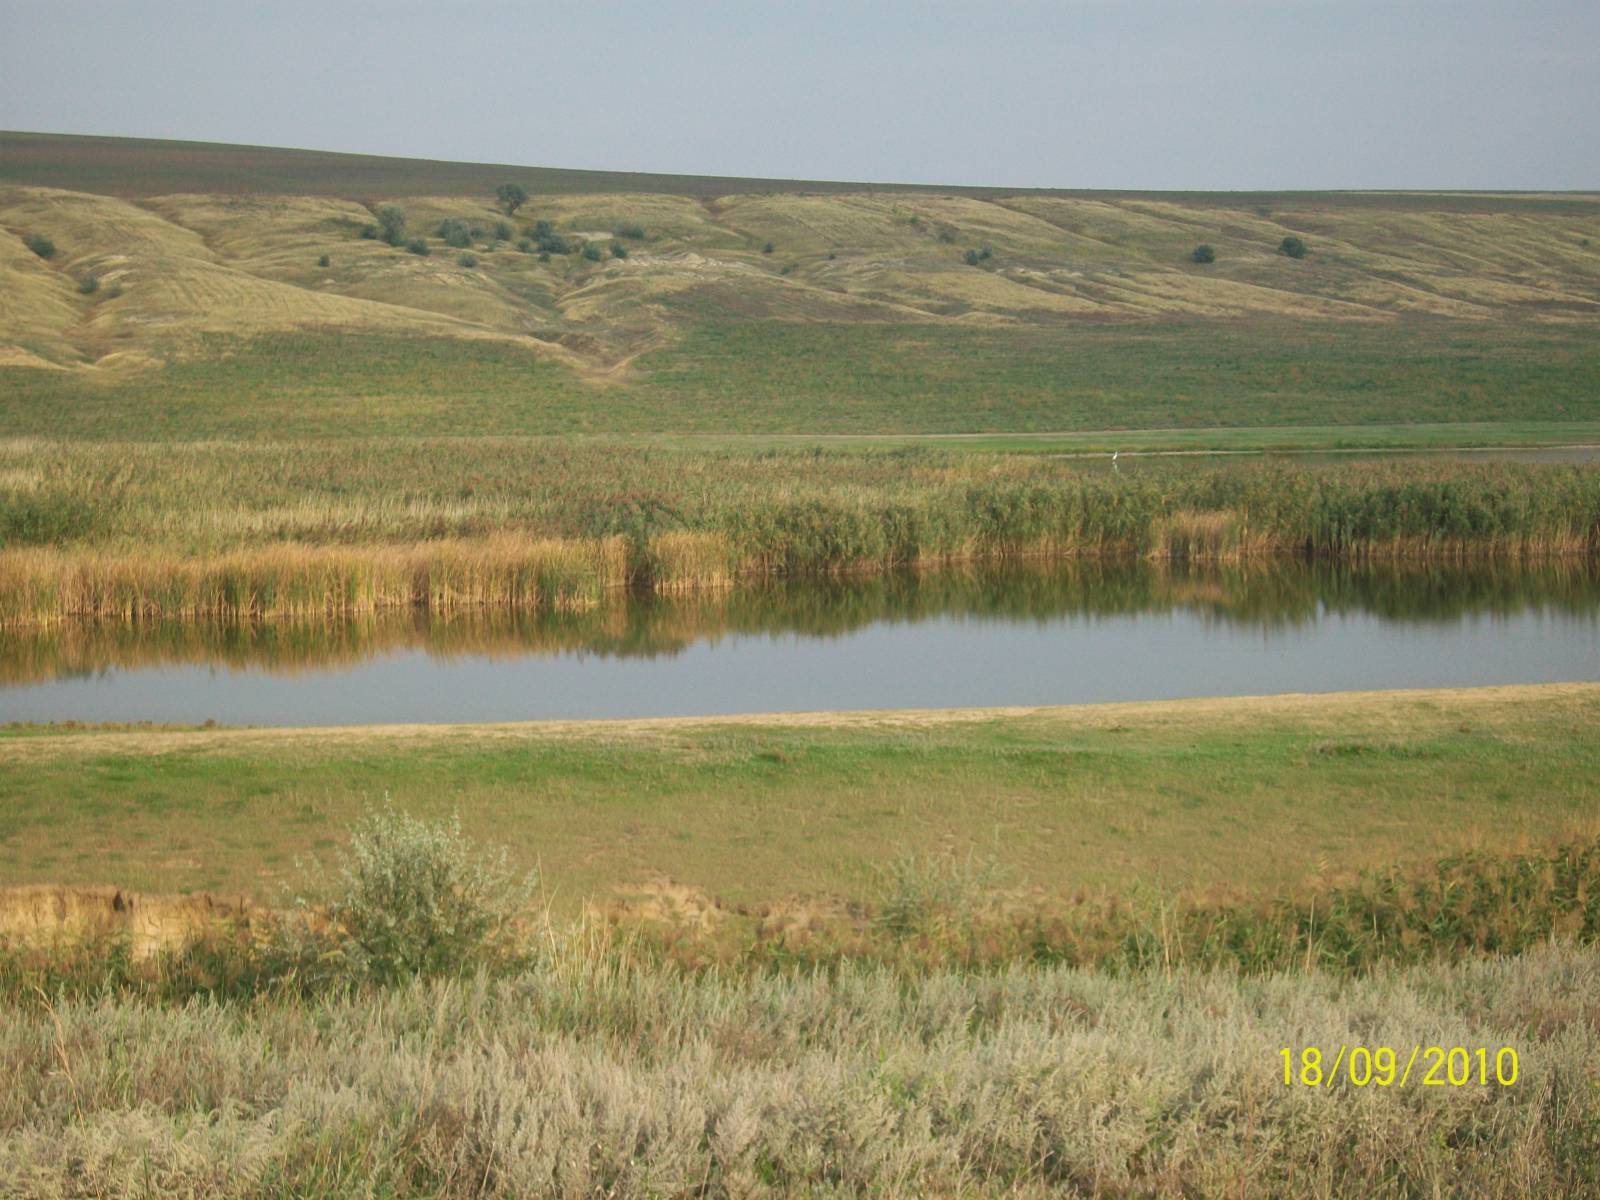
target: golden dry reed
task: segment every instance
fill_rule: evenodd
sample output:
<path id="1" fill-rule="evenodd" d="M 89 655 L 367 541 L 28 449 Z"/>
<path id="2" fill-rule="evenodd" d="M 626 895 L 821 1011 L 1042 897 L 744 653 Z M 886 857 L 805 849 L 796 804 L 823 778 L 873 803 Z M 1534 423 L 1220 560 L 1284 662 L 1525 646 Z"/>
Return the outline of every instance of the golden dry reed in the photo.
<path id="1" fill-rule="evenodd" d="M 1239 467 L 1090 473 L 1049 460 L 941 453 L 680 452 L 618 447 L 419 449 L 411 459 L 380 447 L 375 466 L 355 451 L 302 448 L 263 462 L 240 452 L 183 451 L 183 482 L 135 453 L 125 465 L 80 449 L 11 447 L 21 467 L 43 458 L 37 475 L 19 469 L 0 491 L 0 627 L 79 617 L 132 620 L 198 616 L 324 616 L 408 607 L 437 613 L 470 608 L 560 609 L 591 605 L 607 590 L 632 585 L 669 594 L 728 587 L 743 578 L 824 574 L 1030 557 L 1232 561 L 1272 556 L 1378 560 L 1528 559 L 1600 553 L 1600 466 L 1430 463 Z M 330 493 L 325 478 L 344 479 L 347 492 Z"/>
<path id="2" fill-rule="evenodd" d="M 342 616 L 404 606 L 443 612 L 467 608 L 578 609 L 595 605 L 605 591 L 627 583 L 627 559 L 623 538 L 535 539 L 500 534 L 480 541 L 435 541 L 404 546 L 316 547 L 288 544 L 200 559 L 163 555 L 82 554 L 32 548 L 0 555 L 0 623 L 29 623 L 71 617 L 138 621 L 174 617 L 293 617 Z"/>

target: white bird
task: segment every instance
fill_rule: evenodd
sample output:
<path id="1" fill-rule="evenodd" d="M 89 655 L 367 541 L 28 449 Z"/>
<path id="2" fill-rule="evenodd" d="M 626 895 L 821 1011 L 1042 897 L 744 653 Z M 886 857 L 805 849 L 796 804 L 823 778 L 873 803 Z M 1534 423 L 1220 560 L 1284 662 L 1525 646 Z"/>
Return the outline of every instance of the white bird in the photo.
<path id="1" fill-rule="evenodd" d="M 1111 460 L 1114 466 L 1116 466 L 1120 450 L 1114 452 Z"/>

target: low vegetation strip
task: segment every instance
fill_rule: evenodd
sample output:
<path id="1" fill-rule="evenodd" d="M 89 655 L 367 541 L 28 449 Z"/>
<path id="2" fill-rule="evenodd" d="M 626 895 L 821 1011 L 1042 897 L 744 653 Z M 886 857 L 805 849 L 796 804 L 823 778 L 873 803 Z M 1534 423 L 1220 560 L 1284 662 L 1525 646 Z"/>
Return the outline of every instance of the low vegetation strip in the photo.
<path id="1" fill-rule="evenodd" d="M 568 607 L 591 605 L 606 591 L 630 584 L 665 592 L 720 587 L 741 579 L 1034 557 L 1144 556 L 1187 561 L 1298 555 L 1377 559 L 1593 555 L 1600 547 L 1600 466 L 1414 462 L 1325 466 L 1261 464 L 1121 473 L 1084 471 L 1061 461 L 943 451 L 695 450 L 574 444 L 440 447 L 446 462 L 421 467 L 422 480 L 383 478 L 363 448 L 319 449 L 297 467 L 279 450 L 197 446 L 168 454 L 13 443 L 0 487 L 0 625 L 84 617 L 143 619 L 195 616 L 346 615 L 385 608 Z M 425 459 L 425 447 L 379 444 L 371 456 L 398 467 Z M 346 462 L 360 463 L 352 477 L 322 473 Z"/>
<path id="2" fill-rule="evenodd" d="M 0 1189 L 38 1195 L 255 1196 L 360 1191 L 396 1196 L 701 1196 L 894 1194 L 905 1188 L 970 1195 L 1119 1194 L 1539 1196 L 1576 1193 L 1600 1170 L 1600 962 L 1592 948 L 1599 842 L 1495 863 L 1461 858 L 1438 866 L 1437 887 L 1393 891 L 1386 909 L 1407 928 L 1388 942 L 1417 965 L 1350 973 L 1354 960 L 1306 956 L 1209 973 L 1151 954 L 1115 974 L 1012 957 L 980 971 L 852 952 L 817 970 L 798 960 L 762 960 L 763 969 L 694 971 L 604 927 L 517 927 L 507 916 L 532 894 L 499 861 L 474 858 L 459 831 L 382 809 L 363 820 L 317 912 L 135 963 L 115 946 L 0 948 L 0 1056 L 17 1086 L 0 1094 Z M 1281 1064 L 1309 1052 L 1340 1064 L 1353 1046 L 1494 1057 L 1497 1074 L 1330 1071 L 1296 1081 Z M 884 936 L 904 942 L 941 911 L 901 873 L 873 915 Z M 1468 930 L 1485 920 L 1519 933 L 1492 947 Z M 1370 915 L 1377 942 L 1385 906 L 1344 914 L 1355 938 Z M 1550 911 L 1582 920 L 1537 928 Z"/>
<path id="3" fill-rule="evenodd" d="M 1521 853 L 1468 851 L 1425 866 L 1399 865 L 1287 893 L 1226 898 L 1131 891 L 1127 896 L 1066 898 L 997 887 L 992 864 L 912 854 L 884 865 L 871 895 L 848 901 L 793 900 L 755 908 L 731 908 L 682 885 L 646 884 L 584 915 L 603 919 L 629 953 L 660 963 L 760 972 L 873 961 L 916 972 L 948 968 L 991 969 L 1018 962 L 1052 963 L 1124 974 L 1185 968 L 1261 975 L 1314 969 L 1362 975 L 1387 966 L 1522 954 L 1556 940 L 1589 947 L 1600 941 L 1600 835 Z M 27 886 L 0 890 L 0 996 L 15 1001 L 35 991 L 89 995 L 110 990 L 181 1002 L 197 994 L 238 998 L 281 989 L 311 992 L 415 974 L 518 970 L 551 939 L 593 936 L 593 927 L 564 928 L 535 913 L 537 874 L 513 888 L 508 854 L 497 860 L 492 888 L 460 830 L 381 808 L 364 815 L 338 873 L 346 887 L 324 904 L 274 910 L 235 896 L 142 894 L 111 887 Z"/>

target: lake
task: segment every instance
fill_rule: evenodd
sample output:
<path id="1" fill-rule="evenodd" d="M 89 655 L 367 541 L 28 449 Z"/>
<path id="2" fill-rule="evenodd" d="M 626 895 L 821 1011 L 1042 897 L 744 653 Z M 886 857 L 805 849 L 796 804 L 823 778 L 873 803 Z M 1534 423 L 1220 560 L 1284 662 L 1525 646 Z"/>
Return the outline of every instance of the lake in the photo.
<path id="1" fill-rule="evenodd" d="M 1145 563 L 1024 565 L 765 585 L 685 598 L 623 596 L 591 612 L 430 617 L 410 612 L 328 623 L 69 624 L 40 630 L 0 632 L 0 722 L 86 721 L 309 725 L 702 715 L 754 712 L 1061 704 L 1203 696 L 1600 680 L 1600 564 L 1579 559 L 1526 568 L 1433 565 L 1405 567 L 1289 562 L 1262 568 L 1177 567 Z"/>

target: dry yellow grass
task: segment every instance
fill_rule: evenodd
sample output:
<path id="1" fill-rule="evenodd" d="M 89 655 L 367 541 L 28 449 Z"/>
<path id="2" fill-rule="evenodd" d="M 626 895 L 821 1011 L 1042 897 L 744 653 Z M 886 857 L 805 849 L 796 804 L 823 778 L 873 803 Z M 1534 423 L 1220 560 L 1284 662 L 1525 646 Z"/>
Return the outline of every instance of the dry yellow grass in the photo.
<path id="1" fill-rule="evenodd" d="M 1483 319 L 1593 320 L 1600 315 L 1600 222 L 1591 212 L 1516 207 L 1502 213 L 1451 212 L 1447 198 L 1398 197 L 1392 208 L 1353 208 L 1306 197 L 1268 211 L 1169 200 L 1026 197 L 1003 199 L 882 193 L 729 195 L 711 201 L 664 195 L 540 195 L 512 221 L 515 242 L 534 219 L 549 219 L 568 238 L 601 237 L 627 225 L 644 228 L 626 260 L 557 256 L 547 264 L 505 242 L 467 269 L 442 245 L 426 259 L 356 236 L 372 212 L 351 200 L 286 196 L 166 195 L 136 202 L 48 188 L 6 186 L 0 197 L 0 363 L 123 366 L 181 354 L 200 333 L 243 334 L 302 329 L 340 329 L 511 338 L 604 378 L 708 311 L 777 319 L 1033 323 L 1041 320 L 1270 317 L 1382 319 L 1408 313 Z M 410 232 L 431 237 L 439 220 L 460 216 L 488 230 L 502 218 L 483 197 L 400 196 Z M 1275 252 L 1287 232 L 1309 239 L 1313 257 L 1293 263 Z M 34 231 L 51 237 L 58 253 L 44 262 L 21 244 Z M 1216 264 L 1197 268 L 1188 254 L 1202 240 L 1218 247 Z M 992 248 L 982 269 L 961 263 L 965 249 Z M 74 285 L 85 272 L 102 281 L 98 294 L 80 295 Z"/>

